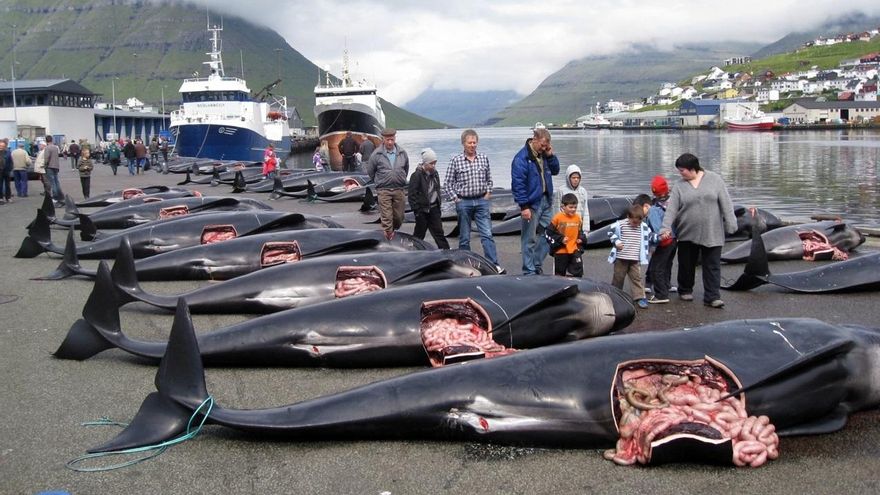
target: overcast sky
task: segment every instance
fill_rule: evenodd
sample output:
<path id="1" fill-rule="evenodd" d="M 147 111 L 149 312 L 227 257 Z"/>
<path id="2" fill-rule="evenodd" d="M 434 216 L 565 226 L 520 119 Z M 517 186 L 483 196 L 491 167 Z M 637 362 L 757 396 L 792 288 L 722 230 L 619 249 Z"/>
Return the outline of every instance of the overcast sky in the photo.
<path id="1" fill-rule="evenodd" d="M 770 43 L 790 32 L 810 29 L 844 13 L 859 11 L 872 16 L 880 15 L 880 0 L 739 0 L 733 3 L 698 0 L 552 0 L 541 1 L 415 0 L 193 0 L 196 4 L 209 6 L 212 14 L 232 14 L 276 30 L 291 46 L 320 67 L 328 66 L 338 76 L 346 38 L 353 73 L 378 85 L 380 96 L 401 106 L 427 89 L 512 90 L 528 95 L 541 81 L 570 61 L 587 56 L 621 52 L 633 43 L 649 43 L 665 49 L 677 44 L 704 41 L 740 40 Z"/>

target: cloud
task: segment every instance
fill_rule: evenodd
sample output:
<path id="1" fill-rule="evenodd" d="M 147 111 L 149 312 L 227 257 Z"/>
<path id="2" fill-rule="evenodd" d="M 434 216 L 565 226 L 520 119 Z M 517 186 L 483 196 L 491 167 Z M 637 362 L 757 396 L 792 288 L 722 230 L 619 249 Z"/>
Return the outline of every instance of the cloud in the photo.
<path id="1" fill-rule="evenodd" d="M 445 0 L 441 2 L 312 0 L 193 0 L 195 4 L 209 6 L 213 14 L 233 14 L 276 30 L 289 44 L 320 67 L 327 65 L 339 75 L 343 50 L 347 45 L 355 77 L 364 77 L 378 85 L 380 95 L 396 104 L 405 104 L 426 89 L 511 90 L 528 95 L 540 82 L 570 61 L 588 56 L 618 53 L 637 43 L 671 49 L 678 44 L 706 41 L 744 41 L 770 43 L 791 32 L 809 30 L 834 17 L 854 12 L 880 16 L 880 3 L 875 0 L 782 0 L 772 1 L 742 0 L 733 4 L 690 0 L 603 0 L 505 1 Z"/>

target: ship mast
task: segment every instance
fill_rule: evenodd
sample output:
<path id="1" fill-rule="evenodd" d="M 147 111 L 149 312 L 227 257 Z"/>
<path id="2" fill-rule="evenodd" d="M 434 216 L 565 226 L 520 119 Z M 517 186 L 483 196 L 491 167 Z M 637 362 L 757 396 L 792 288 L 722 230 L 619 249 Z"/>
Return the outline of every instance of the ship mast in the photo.
<path id="1" fill-rule="evenodd" d="M 352 85 L 349 68 L 349 57 L 347 49 L 347 45 L 344 50 L 342 70 L 342 84 L 343 88 L 351 87 Z"/>
<path id="2" fill-rule="evenodd" d="M 206 54 L 210 57 L 210 60 L 203 63 L 209 66 L 210 70 L 210 74 L 224 77 L 224 69 L 221 54 L 222 44 L 219 38 L 219 32 L 223 30 L 222 21 L 220 26 L 208 24 L 207 29 L 211 34 L 211 51 Z"/>

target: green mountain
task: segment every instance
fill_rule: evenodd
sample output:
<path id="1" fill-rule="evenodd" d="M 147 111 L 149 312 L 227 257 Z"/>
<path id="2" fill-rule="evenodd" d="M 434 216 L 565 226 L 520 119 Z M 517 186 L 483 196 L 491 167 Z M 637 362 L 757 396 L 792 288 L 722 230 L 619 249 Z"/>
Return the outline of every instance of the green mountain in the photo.
<path id="1" fill-rule="evenodd" d="M 180 104 L 178 90 L 183 79 L 205 70 L 206 53 L 210 47 L 206 30 L 207 18 L 205 8 L 177 3 L 158 3 L 136 0 L 1 0 L 4 29 L 0 33 L 0 69 L 0 74 L 7 79 L 14 57 L 16 79 L 70 78 L 102 96 L 103 101 L 111 102 L 114 80 L 116 102 L 120 103 L 133 96 L 158 108 L 162 105 L 163 93 L 166 112 Z M 295 106 L 306 125 L 315 125 L 313 89 L 318 80 L 319 68 L 294 49 L 275 32 L 235 17 L 225 16 L 223 20 L 222 45 L 226 76 L 242 76 L 242 70 L 253 93 L 279 78 L 283 81 L 272 93 L 287 96 L 289 105 Z M 441 123 L 420 117 L 382 100 L 388 125 L 403 129 L 444 127 Z M 211 23 L 220 23 L 220 14 L 211 12 Z"/>
<path id="2" fill-rule="evenodd" d="M 845 33 L 856 33 L 878 28 L 880 24 L 880 17 L 869 17 L 861 13 L 853 13 L 826 22 L 815 29 L 811 30 L 791 33 L 773 43 L 764 47 L 752 54 L 753 60 L 796 50 L 806 42 L 811 41 L 821 36 L 827 37 Z"/>
<path id="3" fill-rule="evenodd" d="M 761 44 L 727 42 L 680 46 L 671 51 L 661 51 L 651 47 L 638 46 L 631 52 L 613 56 L 589 57 L 572 62 L 548 77 L 527 97 L 502 111 L 486 124 L 504 126 L 534 125 L 535 121 L 558 123 L 573 122 L 577 117 L 588 113 L 597 103 L 611 99 L 620 100 L 637 99 L 656 93 L 662 83 L 679 81 L 683 74 L 694 74 L 714 65 L 722 65 L 726 58 L 748 54 L 760 48 Z"/>

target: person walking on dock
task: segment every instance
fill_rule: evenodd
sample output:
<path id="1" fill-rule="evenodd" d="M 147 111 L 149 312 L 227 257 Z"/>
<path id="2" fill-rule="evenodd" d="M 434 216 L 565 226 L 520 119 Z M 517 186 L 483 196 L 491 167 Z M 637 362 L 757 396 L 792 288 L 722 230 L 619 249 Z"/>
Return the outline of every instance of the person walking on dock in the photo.
<path id="1" fill-rule="evenodd" d="M 437 157 L 435 152 L 430 148 L 424 148 L 421 153 L 421 163 L 411 175 L 408 190 L 408 200 L 415 217 L 414 238 L 425 239 L 425 233 L 429 230 L 439 249 L 450 249 L 449 244 L 445 237 L 441 220 L 440 180 L 436 169 Z"/>
<path id="2" fill-rule="evenodd" d="M 387 128 L 382 131 L 383 145 L 370 157 L 365 168 L 367 174 L 376 186 L 381 224 L 387 239 L 391 240 L 394 236 L 394 232 L 402 225 L 404 219 L 407 179 L 409 172 L 409 164 L 407 152 L 396 145 L 396 129 Z"/>

